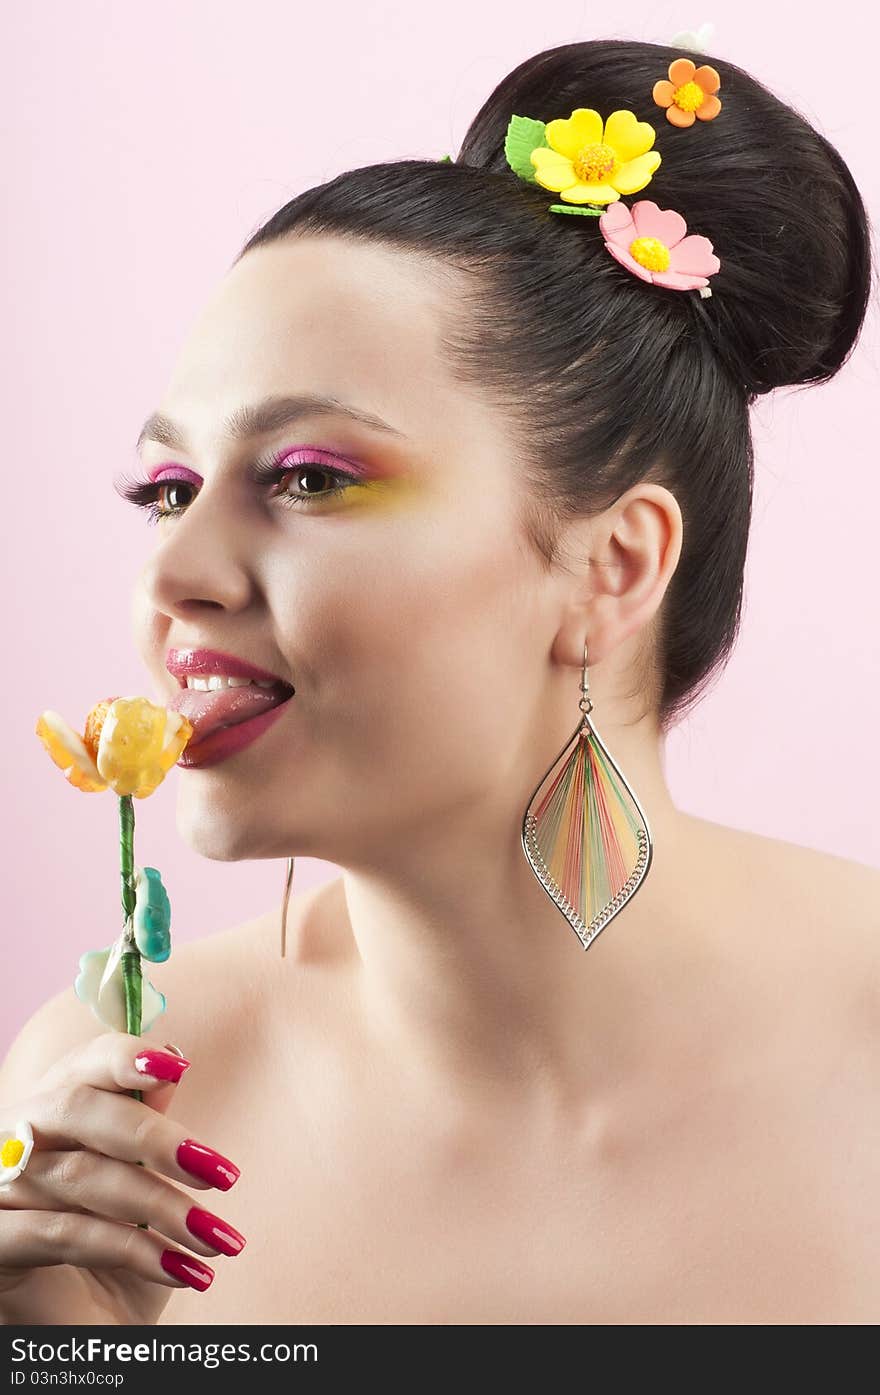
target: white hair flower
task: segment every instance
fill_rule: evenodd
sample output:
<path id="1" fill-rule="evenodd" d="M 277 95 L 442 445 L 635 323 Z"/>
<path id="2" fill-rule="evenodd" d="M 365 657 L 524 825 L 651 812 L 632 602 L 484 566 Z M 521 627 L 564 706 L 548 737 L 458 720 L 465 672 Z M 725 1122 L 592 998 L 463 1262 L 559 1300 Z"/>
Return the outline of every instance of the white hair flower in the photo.
<path id="1" fill-rule="evenodd" d="M 668 47 L 681 48 L 698 52 L 706 52 L 709 40 L 714 32 L 714 25 L 708 22 L 704 22 L 697 31 L 682 31 L 674 35 L 669 41 Z"/>

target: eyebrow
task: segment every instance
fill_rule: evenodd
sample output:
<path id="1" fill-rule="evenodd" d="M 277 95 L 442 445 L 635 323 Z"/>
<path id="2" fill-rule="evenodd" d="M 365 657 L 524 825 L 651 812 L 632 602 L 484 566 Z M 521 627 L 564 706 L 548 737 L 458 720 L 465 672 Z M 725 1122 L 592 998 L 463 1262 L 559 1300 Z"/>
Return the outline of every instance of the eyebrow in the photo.
<path id="1" fill-rule="evenodd" d="M 241 441 L 260 434 L 277 430 L 310 415 L 334 415 L 347 417 L 375 431 L 406 439 L 404 433 L 374 414 L 332 397 L 318 394 L 299 394 L 290 396 L 270 396 L 256 403 L 240 407 L 227 416 L 222 429 L 225 437 L 234 441 Z M 138 436 L 135 449 L 139 453 L 145 441 L 150 440 L 171 449 L 189 451 L 188 438 L 184 428 L 166 415 L 155 411 L 145 421 Z"/>

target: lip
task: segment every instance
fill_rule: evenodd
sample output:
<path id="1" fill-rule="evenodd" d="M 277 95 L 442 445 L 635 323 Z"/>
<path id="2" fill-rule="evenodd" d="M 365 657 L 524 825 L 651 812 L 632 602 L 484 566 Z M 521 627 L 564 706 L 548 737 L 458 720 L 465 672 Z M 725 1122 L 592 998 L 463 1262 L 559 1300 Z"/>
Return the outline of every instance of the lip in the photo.
<path id="1" fill-rule="evenodd" d="M 292 689 L 293 685 L 280 676 L 226 652 L 203 648 L 171 648 L 166 655 L 166 668 L 177 680 L 180 687 L 186 687 L 185 679 L 189 676 L 207 676 L 218 674 L 231 677 L 248 678 L 258 681 L 280 683 Z"/>
<path id="2" fill-rule="evenodd" d="M 182 686 L 177 689 L 167 702 L 167 707 L 186 718 L 194 730 L 187 749 L 201 745 L 216 732 L 226 727 L 244 725 L 286 703 L 294 694 L 294 689 L 280 681 L 275 681 L 269 686 L 265 687 L 249 682 L 231 687 L 225 684 L 216 689 L 204 690 Z"/>
<path id="3" fill-rule="evenodd" d="M 290 696 L 281 702 L 256 716 L 243 722 L 217 729 L 207 735 L 200 741 L 192 741 L 187 744 L 177 762 L 177 766 L 183 768 L 205 768 L 216 764 L 253 743 L 282 715 L 290 700 Z"/>

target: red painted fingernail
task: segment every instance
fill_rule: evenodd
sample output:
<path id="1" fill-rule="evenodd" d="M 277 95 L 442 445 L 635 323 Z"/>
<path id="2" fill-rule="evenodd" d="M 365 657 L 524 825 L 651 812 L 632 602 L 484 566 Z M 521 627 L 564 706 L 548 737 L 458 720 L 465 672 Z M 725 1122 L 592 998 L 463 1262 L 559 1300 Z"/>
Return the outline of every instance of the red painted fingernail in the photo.
<path id="1" fill-rule="evenodd" d="M 178 1057 L 161 1050 L 146 1049 L 136 1056 L 134 1062 L 135 1068 L 142 1074 L 166 1081 L 177 1083 L 190 1063 L 185 1057 Z"/>
<path id="2" fill-rule="evenodd" d="M 177 1148 L 177 1159 L 181 1167 L 192 1175 L 197 1177 L 224 1191 L 229 1190 L 240 1175 L 240 1170 L 229 1160 L 214 1150 L 191 1139 L 186 1139 Z"/>
<path id="3" fill-rule="evenodd" d="M 186 1217 L 186 1224 L 191 1233 L 228 1256 L 236 1255 L 243 1249 L 246 1243 L 245 1237 L 218 1216 L 202 1208 L 192 1206 Z"/>
<path id="4" fill-rule="evenodd" d="M 161 1256 L 161 1265 L 166 1272 L 199 1291 L 205 1291 L 213 1281 L 215 1271 L 197 1259 L 170 1249 L 164 1249 Z"/>

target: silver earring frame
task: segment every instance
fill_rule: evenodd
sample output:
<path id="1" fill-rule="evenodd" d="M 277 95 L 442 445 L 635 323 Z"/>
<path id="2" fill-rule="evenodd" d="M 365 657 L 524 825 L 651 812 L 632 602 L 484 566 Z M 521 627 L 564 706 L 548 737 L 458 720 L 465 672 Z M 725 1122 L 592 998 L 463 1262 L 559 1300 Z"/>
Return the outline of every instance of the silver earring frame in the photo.
<path id="1" fill-rule="evenodd" d="M 550 899 L 572 927 L 584 950 L 588 950 L 598 936 L 624 907 L 643 884 L 652 863 L 654 842 L 647 816 L 635 792 L 609 751 L 590 716 L 593 706 L 589 693 L 587 642 L 585 638 L 579 706 L 582 715 L 577 727 L 538 782 L 526 807 L 521 828 L 521 845 L 531 870 Z M 640 825 L 637 832 L 638 854 L 631 874 L 617 892 L 587 924 L 581 914 L 581 908 L 574 905 L 550 872 L 538 841 L 536 821 L 531 809 L 549 776 L 558 770 L 563 757 L 570 751 L 565 763 L 566 769 L 578 755 L 580 741 L 588 741 L 596 746 L 606 762 L 616 774 L 631 801 Z"/>

